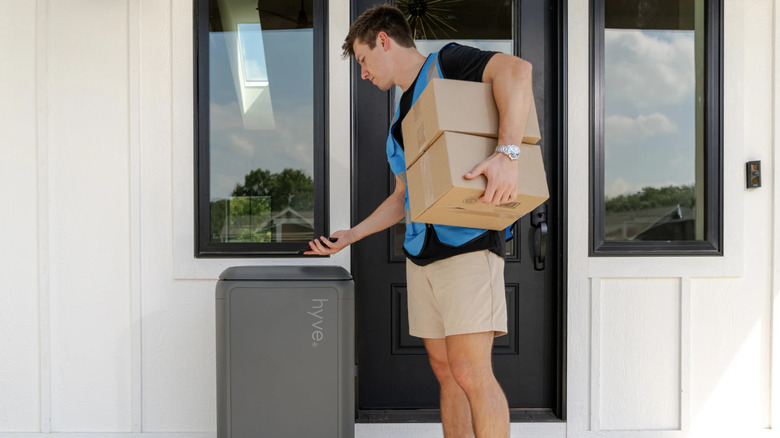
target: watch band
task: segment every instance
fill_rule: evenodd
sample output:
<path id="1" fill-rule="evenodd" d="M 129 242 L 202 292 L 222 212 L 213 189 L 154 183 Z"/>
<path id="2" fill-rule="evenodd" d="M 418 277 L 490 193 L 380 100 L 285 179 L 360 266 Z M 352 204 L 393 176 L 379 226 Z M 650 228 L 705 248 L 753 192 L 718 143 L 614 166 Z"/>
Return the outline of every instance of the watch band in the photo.
<path id="1" fill-rule="evenodd" d="M 516 145 L 510 144 L 508 145 L 498 145 L 495 149 L 496 152 L 502 153 L 508 156 L 512 160 L 517 160 L 520 155 L 520 148 Z"/>

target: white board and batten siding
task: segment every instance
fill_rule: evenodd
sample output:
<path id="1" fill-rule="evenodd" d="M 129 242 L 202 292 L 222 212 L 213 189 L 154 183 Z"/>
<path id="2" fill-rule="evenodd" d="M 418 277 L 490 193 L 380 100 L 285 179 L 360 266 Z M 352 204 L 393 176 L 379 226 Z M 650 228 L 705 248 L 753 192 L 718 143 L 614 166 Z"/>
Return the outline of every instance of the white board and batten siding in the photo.
<path id="1" fill-rule="evenodd" d="M 777 23 L 777 3 L 772 1 L 725 1 L 724 10 L 724 250 L 724 257 L 588 258 L 588 217 L 588 196 L 588 168 L 574 164 L 588 162 L 588 2 L 569 2 L 569 175 L 568 406 L 568 437 L 658 438 L 778 436 L 771 426 L 778 421 L 772 378 L 777 367 L 774 295 L 777 290 L 776 232 L 777 186 L 772 174 L 775 166 Z M 762 159 L 764 181 L 761 190 L 745 190 L 745 161 Z"/>
<path id="2" fill-rule="evenodd" d="M 5 203 L 0 225 L 4 235 L 0 271 L 0 436 L 81 436 L 84 432 L 108 436 L 211 437 L 215 435 L 214 290 L 216 276 L 226 267 L 249 263 L 245 260 L 194 260 L 192 6 L 190 0 L 0 0 L 0 163 L 0 197 Z M 568 329 L 567 422 L 554 424 L 514 424 L 512 436 L 553 438 L 572 437 L 656 438 L 774 436 L 780 404 L 772 383 L 778 364 L 774 296 L 778 288 L 778 184 L 773 177 L 778 96 L 778 6 L 774 0 L 725 0 L 724 193 L 724 256 L 696 258 L 588 258 L 588 3 L 568 1 L 569 128 Z M 330 222 L 334 229 L 349 225 L 350 115 L 350 63 L 340 59 L 340 45 L 349 23 L 349 1 L 329 1 Z M 359 425 L 357 437 L 442 436 L 439 425 Z M 744 161 L 762 159 L 764 178 L 761 190 L 744 190 Z M 350 267 L 349 251 L 331 259 L 298 261 Z M 262 259 L 250 263 L 287 264 L 292 260 Z"/>
<path id="3" fill-rule="evenodd" d="M 258 260 L 194 260 L 193 199 L 193 65 L 192 2 L 187 0 L 0 0 L 0 131 L 0 194 L 6 206 L 0 220 L 5 236 L 0 267 L 0 436 L 97 433 L 101 436 L 215 436 L 216 426 L 214 308 L 215 279 L 224 268 Z M 336 193 L 349 193 L 349 92 L 331 103 L 331 185 Z M 349 224 L 349 196 L 333 196 L 330 223 L 342 228 Z M 296 261 L 349 267 L 349 251 L 331 259 Z M 330 3 L 333 16 L 348 25 L 348 2 Z M 337 89 L 349 90 L 348 62 L 335 60 L 347 74 L 330 82 Z M 291 263 L 287 259 L 258 261 L 271 264 Z"/>

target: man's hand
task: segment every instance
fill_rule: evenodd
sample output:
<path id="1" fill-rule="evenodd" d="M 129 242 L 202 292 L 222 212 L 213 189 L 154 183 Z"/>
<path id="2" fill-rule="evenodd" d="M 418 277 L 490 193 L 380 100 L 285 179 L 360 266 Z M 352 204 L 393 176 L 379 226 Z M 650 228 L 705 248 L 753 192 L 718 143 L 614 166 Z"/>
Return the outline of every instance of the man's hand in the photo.
<path id="1" fill-rule="evenodd" d="M 517 195 L 518 163 L 509 159 L 507 155 L 497 152 L 480 163 L 463 177 L 467 179 L 474 179 L 483 173 L 487 179 L 487 184 L 485 192 L 479 201 L 493 206 L 513 201 Z"/>
<path id="2" fill-rule="evenodd" d="M 310 250 L 302 252 L 306 255 L 327 255 L 334 254 L 338 252 L 355 241 L 355 239 L 351 230 L 341 230 L 333 233 L 330 238 L 338 239 L 334 242 L 331 242 L 328 237 L 322 236 L 318 239 L 313 240 L 309 242 Z"/>

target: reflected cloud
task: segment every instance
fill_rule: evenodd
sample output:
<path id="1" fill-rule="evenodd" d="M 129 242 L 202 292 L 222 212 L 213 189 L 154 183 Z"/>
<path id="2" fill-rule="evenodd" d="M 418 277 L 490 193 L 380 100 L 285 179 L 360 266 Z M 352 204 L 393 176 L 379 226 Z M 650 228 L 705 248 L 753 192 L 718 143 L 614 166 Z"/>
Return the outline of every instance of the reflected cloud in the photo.
<path id="1" fill-rule="evenodd" d="M 616 196 L 631 194 L 641 191 L 643 185 L 636 183 L 631 183 L 621 177 L 619 177 L 606 184 L 605 191 L 605 197 L 608 199 L 618 197 Z"/>
<path id="2" fill-rule="evenodd" d="M 694 35 L 692 31 L 658 31 L 614 29 L 607 29 L 605 33 L 605 84 L 608 89 L 613 91 L 611 97 L 617 101 L 626 100 L 639 107 L 654 107 L 659 105 L 679 103 L 695 92 L 695 77 L 692 73 L 695 67 Z"/>
<path id="3" fill-rule="evenodd" d="M 696 134 L 696 114 L 695 104 L 696 82 L 694 31 L 615 29 L 607 29 L 605 33 L 605 169 L 606 197 L 636 193 L 645 187 L 692 184 L 695 180 Z"/>
<path id="4" fill-rule="evenodd" d="M 668 134 L 677 132 L 677 125 L 665 115 L 660 113 L 653 113 L 647 116 L 643 115 L 633 118 L 622 115 L 613 115 L 605 118 L 607 138 L 610 142 L 620 143 L 630 141 L 637 141 L 637 135 L 648 137 L 664 134 Z"/>
<path id="5" fill-rule="evenodd" d="M 236 100 L 226 104 L 222 104 L 211 102 L 209 110 L 210 114 L 210 130 L 234 130 L 243 128 L 242 120 L 235 116 L 239 111 Z"/>
<path id="6" fill-rule="evenodd" d="M 255 146 L 247 139 L 235 133 L 228 134 L 229 140 L 228 145 L 231 147 L 229 152 L 236 153 L 242 156 L 249 157 L 253 157 L 255 154 Z"/>
<path id="7" fill-rule="evenodd" d="M 210 195 L 211 199 L 225 199 L 252 169 L 263 168 L 277 173 L 287 168 L 300 169 L 311 175 L 313 171 L 314 112 L 312 71 L 313 63 L 312 29 L 264 30 L 260 33 L 258 25 L 252 25 L 256 27 L 242 32 L 242 44 L 239 48 L 236 32 L 211 32 L 210 37 L 212 50 L 210 54 L 210 170 L 211 174 Z"/>

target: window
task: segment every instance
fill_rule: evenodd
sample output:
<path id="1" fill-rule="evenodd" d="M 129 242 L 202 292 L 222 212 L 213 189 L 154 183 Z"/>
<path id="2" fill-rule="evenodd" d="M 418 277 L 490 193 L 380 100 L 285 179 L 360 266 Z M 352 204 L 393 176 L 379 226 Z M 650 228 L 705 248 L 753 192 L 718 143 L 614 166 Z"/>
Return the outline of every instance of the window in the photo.
<path id="1" fill-rule="evenodd" d="M 196 224 L 196 256 L 233 256 L 294 255 L 313 237 L 327 234 L 327 208 L 325 198 L 326 166 L 325 55 L 325 2 L 321 0 L 196 0 L 195 5 L 196 42 Z"/>
<path id="2" fill-rule="evenodd" d="M 721 0 L 592 0 L 591 181 L 591 255 L 722 255 L 722 48 Z"/>

